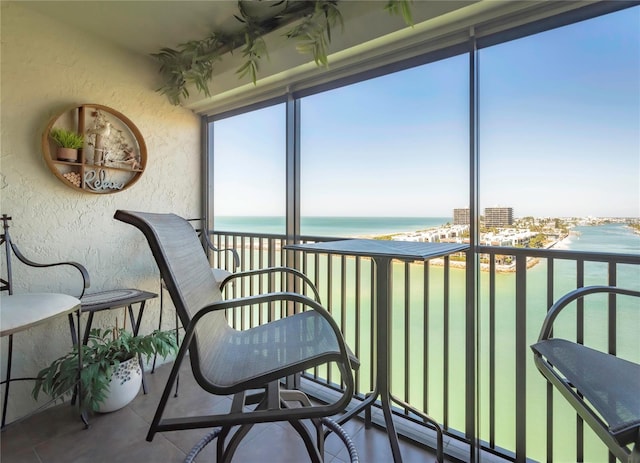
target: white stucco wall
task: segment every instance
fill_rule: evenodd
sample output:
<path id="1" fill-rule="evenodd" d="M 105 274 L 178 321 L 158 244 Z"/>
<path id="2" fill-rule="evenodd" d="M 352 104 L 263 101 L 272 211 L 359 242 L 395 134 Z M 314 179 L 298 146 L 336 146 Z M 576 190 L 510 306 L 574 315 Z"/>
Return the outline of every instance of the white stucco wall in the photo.
<path id="1" fill-rule="evenodd" d="M 199 214 L 200 150 L 199 118 L 187 109 L 170 106 L 165 97 L 153 91 L 158 85 L 156 65 L 150 57 L 134 55 L 91 36 L 67 28 L 18 4 L 1 2 L 1 105 L 0 212 L 12 216 L 10 233 L 27 257 L 39 262 L 75 261 L 85 265 L 91 276 L 90 292 L 121 287 L 134 287 L 155 292 L 159 291 L 158 271 L 141 233 L 132 227 L 114 220 L 113 215 L 118 208 L 159 212 L 168 211 L 195 218 Z M 107 195 L 83 193 L 66 186 L 49 171 L 41 152 L 41 135 L 49 119 L 66 107 L 85 103 L 101 104 L 118 110 L 134 122 L 143 135 L 148 149 L 147 169 L 137 183 L 127 190 Z M 70 345 L 68 324 L 66 318 L 17 334 L 14 341 L 14 376 L 32 376 L 53 359 L 67 351 Z M 28 271 L 20 264 L 14 262 L 14 292 L 54 291 L 78 294 L 80 286 L 75 274 L 54 269 Z M 9 420 L 36 407 L 30 395 L 32 382 L 12 383 L 9 407 Z M 158 322 L 159 298 L 148 303 L 142 331 L 148 331 Z M 7 339 L 2 338 L 2 379 L 5 374 Z M 112 321 L 107 312 L 96 316 L 95 326 Z"/>

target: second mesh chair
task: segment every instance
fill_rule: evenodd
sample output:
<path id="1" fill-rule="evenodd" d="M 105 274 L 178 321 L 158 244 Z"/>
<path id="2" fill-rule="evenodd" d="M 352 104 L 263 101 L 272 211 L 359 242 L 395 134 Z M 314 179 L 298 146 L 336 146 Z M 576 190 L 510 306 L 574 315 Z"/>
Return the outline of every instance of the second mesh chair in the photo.
<path id="1" fill-rule="evenodd" d="M 124 211 L 118 210 L 115 215 L 116 219 L 137 227 L 146 237 L 165 284 L 185 330 L 185 336 L 165 388 L 147 436 L 149 441 L 159 432 L 197 428 L 214 428 L 218 441 L 218 461 L 229 461 L 241 440 L 254 423 L 286 421 L 302 436 L 312 462 L 323 462 L 323 423 L 336 432 L 350 448 L 352 462 L 358 459 L 346 434 L 331 421 L 326 418 L 343 412 L 352 397 L 354 384 L 352 370 L 358 366 L 358 361 L 349 350 L 337 325 L 328 312 L 316 301 L 301 294 L 290 292 L 269 293 L 224 301 L 196 232 L 186 220 L 176 215 Z M 204 390 L 217 395 L 234 395 L 229 413 L 167 418 L 163 417 L 169 395 L 188 350 L 194 378 Z M 333 364 L 339 369 L 344 386 L 340 397 L 334 403 L 313 405 L 302 392 L 283 388 L 280 379 L 324 364 Z M 289 316 L 243 331 L 234 329 L 228 324 L 225 313 L 228 309 L 239 307 L 257 308 L 261 304 L 278 302 L 297 305 L 305 309 Z M 302 421 L 310 418 L 316 424 L 315 439 Z M 224 441 L 231 430 L 239 426 L 225 446 Z M 304 406 L 291 407 L 293 401 Z"/>

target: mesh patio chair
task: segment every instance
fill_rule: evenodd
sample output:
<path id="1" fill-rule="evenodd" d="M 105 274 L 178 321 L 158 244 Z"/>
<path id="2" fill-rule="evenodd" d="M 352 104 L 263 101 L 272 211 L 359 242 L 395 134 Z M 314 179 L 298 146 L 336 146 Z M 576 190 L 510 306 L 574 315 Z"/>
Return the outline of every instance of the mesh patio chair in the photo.
<path id="1" fill-rule="evenodd" d="M 565 339 L 554 338 L 552 332 L 553 324 L 560 312 L 571 303 L 590 294 L 601 293 L 640 297 L 640 292 L 611 286 L 591 286 L 577 289 L 560 298 L 548 311 L 537 343 L 531 346 L 536 366 L 543 375 L 563 396 L 606 445 L 614 456 L 622 462 L 640 462 L 640 366 L 636 363 L 585 346 Z"/>
<path id="2" fill-rule="evenodd" d="M 348 436 L 329 417 L 343 412 L 352 398 L 354 387 L 352 369 L 358 367 L 358 361 L 346 345 L 337 325 L 328 312 L 315 300 L 301 294 L 290 292 L 269 293 L 234 299 L 224 300 L 194 228 L 185 219 L 173 214 L 158 214 L 117 210 L 115 219 L 136 226 L 146 237 L 167 289 L 185 329 L 185 334 L 146 439 L 150 442 L 157 432 L 202 428 L 215 428 L 193 448 L 195 453 L 217 436 L 217 461 L 230 461 L 240 442 L 255 423 L 288 421 L 303 440 L 312 462 L 323 462 L 325 425 L 342 439 L 349 449 L 352 461 L 357 461 L 357 454 Z M 233 395 L 232 404 L 228 413 L 167 418 L 163 416 L 171 390 L 188 350 L 194 379 L 204 390 L 214 395 Z M 344 387 L 340 396 L 334 403 L 314 405 L 301 391 L 282 387 L 281 379 L 327 363 L 338 367 Z M 260 304 L 278 303 L 304 306 L 304 311 L 243 331 L 236 330 L 228 324 L 225 313 L 229 309 L 240 307 L 257 308 Z M 315 436 L 301 421 L 309 418 L 315 427 Z M 234 428 L 236 432 L 225 442 Z"/>
<path id="3" fill-rule="evenodd" d="M 9 222 L 13 219 L 6 214 L 2 214 L 0 218 L 2 225 L 0 236 L 0 249 L 4 244 L 4 256 L 2 270 L 4 276 L 0 276 L 0 293 L 5 292 L 9 295 L 14 294 L 12 256 L 15 255 L 19 262 L 28 267 L 37 268 L 68 267 L 74 268 L 79 274 L 78 284 L 81 282 L 81 287 L 78 291 L 77 298 L 82 298 L 86 289 L 90 287 L 90 277 L 85 267 L 77 262 L 66 262 L 40 263 L 31 260 L 22 253 L 16 243 L 12 241 L 9 230 Z M 10 386 L 13 382 L 36 379 L 31 377 L 24 377 L 16 378 L 12 377 L 13 347 L 13 334 L 8 334 L 7 354 L 5 378 L 0 384 L 4 386 L 2 413 L 0 427 L 5 429 Z M 80 320 L 78 320 L 78 331 L 75 326 L 73 312 L 68 315 L 72 344 L 76 346 L 79 336 Z M 37 313 L 32 312 L 29 321 L 31 323 L 39 322 Z M 87 418 L 83 412 L 82 419 L 87 425 Z M 78 318 L 80 313 L 75 313 Z M 26 324 L 24 329 L 29 328 Z M 51 275 L 50 271 L 47 276 Z"/>
<path id="4" fill-rule="evenodd" d="M 220 268 L 212 267 L 211 270 L 220 287 L 223 287 L 223 281 L 233 273 L 240 265 L 240 257 L 236 250 L 232 248 L 227 248 L 219 249 L 212 243 L 208 233 L 203 233 L 203 228 L 194 227 L 201 240 L 204 241 L 203 247 L 206 247 L 210 252 L 220 254 L 230 253 L 231 258 L 226 258 L 231 261 L 231 271 L 224 268 Z M 164 293 L 166 285 L 160 276 L 160 310 L 158 322 L 158 330 L 162 330 L 163 323 L 164 303 Z M 179 319 L 177 312 L 175 318 L 176 338 L 178 341 Z M 197 222 L 205 222 L 200 218 L 187 219 L 192 225 Z M 157 357 L 157 353 L 153 359 L 151 373 L 155 372 Z M 178 396 L 179 378 L 177 378 L 176 385 L 175 396 Z M 228 262 L 226 267 L 229 267 Z"/>

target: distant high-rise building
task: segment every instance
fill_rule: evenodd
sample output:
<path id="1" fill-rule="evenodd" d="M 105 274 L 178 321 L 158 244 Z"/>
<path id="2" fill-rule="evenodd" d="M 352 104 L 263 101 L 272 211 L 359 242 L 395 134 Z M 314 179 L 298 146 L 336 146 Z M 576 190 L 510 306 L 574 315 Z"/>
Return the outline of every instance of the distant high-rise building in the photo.
<path id="1" fill-rule="evenodd" d="M 470 225 L 470 213 L 469 208 L 454 208 L 454 225 Z"/>
<path id="2" fill-rule="evenodd" d="M 509 226 L 513 224 L 513 208 L 509 207 L 491 207 L 489 208 L 485 208 L 484 213 L 484 226 L 492 228 L 493 227 L 504 227 Z"/>

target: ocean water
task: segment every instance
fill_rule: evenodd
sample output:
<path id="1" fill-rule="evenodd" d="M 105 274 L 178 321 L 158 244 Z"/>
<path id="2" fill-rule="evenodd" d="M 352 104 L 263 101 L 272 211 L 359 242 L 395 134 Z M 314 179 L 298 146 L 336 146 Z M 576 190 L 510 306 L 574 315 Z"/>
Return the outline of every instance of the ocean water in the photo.
<path id="1" fill-rule="evenodd" d="M 631 230 L 632 228 L 616 223 L 593 226 L 578 226 L 573 229 L 571 234 L 557 246 L 553 249 L 565 249 L 589 252 L 606 252 L 632 254 L 636 254 L 640 253 L 640 234 Z"/>
<path id="2" fill-rule="evenodd" d="M 392 392 L 399 397 L 409 390 L 410 403 L 420 408 L 427 399 L 429 414 L 442 423 L 444 419 L 444 365 L 445 349 L 449 354 L 447 421 L 450 428 L 463 430 L 465 421 L 464 397 L 465 365 L 463 346 L 466 341 L 464 316 L 465 270 L 452 268 L 450 273 L 449 313 L 444 319 L 442 285 L 444 275 L 441 267 L 433 266 L 429 269 L 429 290 L 424 290 L 424 265 L 396 262 L 393 269 L 392 314 Z M 479 434 L 484 441 L 492 440 L 500 447 L 513 450 L 515 446 L 515 362 L 516 289 L 514 273 L 495 274 L 496 319 L 495 346 L 489 345 L 489 273 L 481 271 L 480 284 L 478 375 L 479 399 Z M 360 327 L 361 390 L 368 390 L 373 359 L 368 348 L 371 344 L 371 265 L 363 260 L 360 280 L 355 279 L 354 259 L 346 259 L 344 271 L 345 285 L 337 275 L 330 282 L 326 276 L 327 260 L 320 260 L 318 288 L 325 304 L 336 319 L 342 321 L 347 342 L 354 349 L 357 345 L 354 326 Z M 302 220 L 303 234 L 340 237 L 365 236 L 414 231 L 446 224 L 452 218 L 371 218 L 315 217 Z M 598 226 L 580 226 L 554 249 L 633 254 L 640 254 L 640 235 L 622 224 L 606 224 Z M 526 370 L 527 394 L 527 455 L 533 460 L 546 460 L 546 382 L 529 357 Z M 543 261 L 527 271 L 526 320 L 526 345 L 535 342 L 546 311 L 547 263 Z M 554 392 L 554 461 L 565 462 L 576 461 L 575 412 Z M 640 308 L 637 301 L 618 297 L 619 319 L 631 321 L 618 324 L 619 354 L 640 362 L 635 342 L 640 326 Z M 283 234 L 284 218 L 244 217 L 216 221 L 216 230 Z M 606 347 L 606 316 L 600 304 L 585 305 L 585 339 L 590 345 Z M 554 264 L 554 299 L 576 287 L 578 269 L 573 261 L 556 260 Z M 606 449 L 592 431 L 585 426 L 585 462 L 607 461 Z M 640 289 L 640 266 L 622 265 L 617 272 L 618 286 Z M 587 262 L 585 266 L 585 285 L 607 284 L 608 272 L 606 264 Z M 565 325 L 559 318 L 556 331 L 558 335 L 575 336 L 575 319 L 569 316 Z M 492 383 L 495 388 L 496 402 L 494 411 L 489 407 L 489 390 Z M 489 358 L 495 354 L 495 378 L 489 377 Z M 489 433 L 489 418 L 493 415 L 497 426 L 493 439 Z M 336 256 L 332 264 L 337 270 L 344 262 Z M 430 302 L 428 314 L 423 307 L 425 297 Z M 313 266 L 309 264 L 307 273 L 313 278 Z M 353 290 L 356 286 L 361 290 L 358 300 Z M 411 346 L 404 359 L 406 345 Z M 408 302 L 404 296 L 408 287 Z"/>
<path id="3" fill-rule="evenodd" d="M 312 236 L 343 237 L 370 236 L 422 230 L 454 222 L 451 217 L 301 217 L 301 234 Z M 215 216 L 214 229 L 218 231 L 232 231 L 273 234 L 285 234 L 285 218 L 274 216 Z"/>

